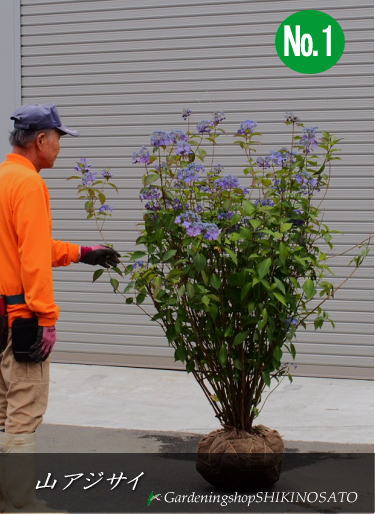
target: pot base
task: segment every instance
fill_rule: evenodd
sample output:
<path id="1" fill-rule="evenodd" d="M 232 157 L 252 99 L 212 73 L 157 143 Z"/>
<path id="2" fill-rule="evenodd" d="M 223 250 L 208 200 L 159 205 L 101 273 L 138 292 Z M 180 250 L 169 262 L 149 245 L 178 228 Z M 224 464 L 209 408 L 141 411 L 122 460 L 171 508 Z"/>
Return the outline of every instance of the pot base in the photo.
<path id="1" fill-rule="evenodd" d="M 263 425 L 257 425 L 249 432 L 233 428 L 228 428 L 216 430 L 202 437 L 198 446 L 196 466 L 197 471 L 211 484 L 219 488 L 251 489 L 261 487 L 270 487 L 279 479 L 284 448 L 282 438 L 278 432 Z"/>

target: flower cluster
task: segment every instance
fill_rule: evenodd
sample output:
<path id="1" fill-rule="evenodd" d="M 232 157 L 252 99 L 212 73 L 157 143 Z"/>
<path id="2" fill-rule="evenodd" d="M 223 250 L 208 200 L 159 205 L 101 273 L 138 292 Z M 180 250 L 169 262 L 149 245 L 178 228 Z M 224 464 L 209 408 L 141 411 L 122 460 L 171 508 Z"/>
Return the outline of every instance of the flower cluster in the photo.
<path id="1" fill-rule="evenodd" d="M 150 140 L 150 144 L 154 147 L 164 147 L 169 145 L 172 144 L 172 140 L 170 135 L 171 134 L 165 131 L 154 131 L 151 135 Z"/>
<path id="2" fill-rule="evenodd" d="M 147 165 L 150 164 L 151 160 L 151 156 L 149 151 L 148 151 L 146 146 L 142 146 L 140 150 L 137 151 L 132 154 L 132 163 L 134 164 L 139 163 Z"/>
<path id="3" fill-rule="evenodd" d="M 215 112 L 213 116 L 213 124 L 216 125 L 220 124 L 226 117 L 224 113 L 222 112 Z"/>
<path id="4" fill-rule="evenodd" d="M 231 175 L 227 175 L 216 180 L 215 183 L 216 188 L 223 189 L 221 190 L 226 190 L 238 188 L 240 187 L 238 177 L 236 177 Z"/>
<path id="5" fill-rule="evenodd" d="M 107 211 L 112 212 L 113 210 L 113 208 L 107 204 L 104 204 L 99 208 L 99 212 L 109 212 Z"/>
<path id="6" fill-rule="evenodd" d="M 88 171 L 84 173 L 82 177 L 82 184 L 85 186 L 89 186 L 93 185 L 96 180 L 97 180 L 97 176 L 95 172 Z"/>
<path id="7" fill-rule="evenodd" d="M 222 212 L 218 213 L 218 216 L 217 216 L 219 220 L 229 220 L 234 216 L 234 212 L 233 211 L 230 211 L 226 212 Z"/>
<path id="8" fill-rule="evenodd" d="M 177 171 L 177 177 L 178 181 L 188 184 L 201 179 L 204 178 L 198 174 L 204 173 L 205 169 L 203 165 L 196 164 L 191 162 L 187 167 L 183 168 L 179 168 Z M 180 184 L 176 183 L 176 187 L 180 187 Z"/>
<path id="9" fill-rule="evenodd" d="M 303 172 L 296 174 L 294 178 L 297 183 L 300 187 L 300 190 L 304 190 L 308 189 L 311 190 L 315 190 L 313 189 L 319 190 L 319 186 L 318 179 L 314 177 L 313 177 L 311 173 L 306 171 L 303 171 Z"/>
<path id="10" fill-rule="evenodd" d="M 266 199 L 255 200 L 254 204 L 257 206 L 271 206 L 271 207 L 275 205 L 275 203 L 272 199 L 268 198 L 264 198 Z"/>
<path id="11" fill-rule="evenodd" d="M 139 196 L 141 200 L 152 200 L 159 199 L 161 196 L 161 190 L 154 186 L 149 186 L 142 189 Z"/>
<path id="12" fill-rule="evenodd" d="M 182 117 L 184 120 L 188 120 L 186 119 L 189 118 L 192 113 L 193 112 L 189 109 L 184 109 L 182 113 Z"/>
<path id="13" fill-rule="evenodd" d="M 212 122 L 207 120 L 203 120 L 199 122 L 198 122 L 196 126 L 198 134 L 208 134 L 211 132 L 212 128 Z"/>
<path id="14" fill-rule="evenodd" d="M 240 123 L 240 127 L 237 131 L 236 134 L 239 135 L 244 135 L 251 134 L 254 130 L 257 125 L 257 123 L 251 120 L 246 120 Z"/>
<path id="15" fill-rule="evenodd" d="M 309 128 L 305 127 L 303 131 L 303 135 L 301 136 L 300 143 L 304 148 L 303 150 L 305 154 L 308 154 L 313 152 L 318 146 L 318 142 L 316 138 L 317 136 L 318 127 L 313 127 Z"/>

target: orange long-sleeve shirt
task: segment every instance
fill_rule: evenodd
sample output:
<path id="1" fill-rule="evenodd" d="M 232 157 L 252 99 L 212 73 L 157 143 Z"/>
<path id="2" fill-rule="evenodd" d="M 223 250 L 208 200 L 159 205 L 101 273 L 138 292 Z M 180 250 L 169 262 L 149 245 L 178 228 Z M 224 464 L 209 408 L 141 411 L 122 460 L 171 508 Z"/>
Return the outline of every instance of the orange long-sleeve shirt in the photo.
<path id="1" fill-rule="evenodd" d="M 0 164 L 0 294 L 11 295 L 25 293 L 26 304 L 18 305 L 8 305 L 9 328 L 16 317 L 31 317 L 33 312 L 37 315 L 41 326 L 53 326 L 59 317 L 60 309 L 54 300 L 52 267 L 65 266 L 80 260 L 80 245 L 52 239 L 52 218 L 50 210 L 50 196 L 46 183 L 30 161 L 21 155 L 10 153 L 4 162 Z"/>

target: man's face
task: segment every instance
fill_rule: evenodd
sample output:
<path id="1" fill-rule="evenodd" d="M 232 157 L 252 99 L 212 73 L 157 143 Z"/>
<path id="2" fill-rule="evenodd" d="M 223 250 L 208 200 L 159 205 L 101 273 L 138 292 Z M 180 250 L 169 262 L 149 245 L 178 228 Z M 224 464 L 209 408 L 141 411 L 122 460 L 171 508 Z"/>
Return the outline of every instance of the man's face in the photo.
<path id="1" fill-rule="evenodd" d="M 52 168 L 59 153 L 60 149 L 60 140 L 61 134 L 57 129 L 52 129 L 46 132 L 41 132 L 37 137 L 37 148 L 39 160 L 40 168 Z"/>

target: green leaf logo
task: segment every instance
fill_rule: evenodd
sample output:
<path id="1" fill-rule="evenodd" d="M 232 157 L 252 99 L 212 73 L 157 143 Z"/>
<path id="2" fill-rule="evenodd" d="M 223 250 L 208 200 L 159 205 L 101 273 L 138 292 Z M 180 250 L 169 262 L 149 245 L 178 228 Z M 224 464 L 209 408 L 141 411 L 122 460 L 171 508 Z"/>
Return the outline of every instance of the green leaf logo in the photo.
<path id="1" fill-rule="evenodd" d="M 160 493 L 156 494 L 155 495 L 153 491 L 152 490 L 147 500 L 147 505 L 149 505 L 153 502 L 152 501 L 156 500 L 160 501 L 162 499 L 160 498 L 161 494 Z"/>

